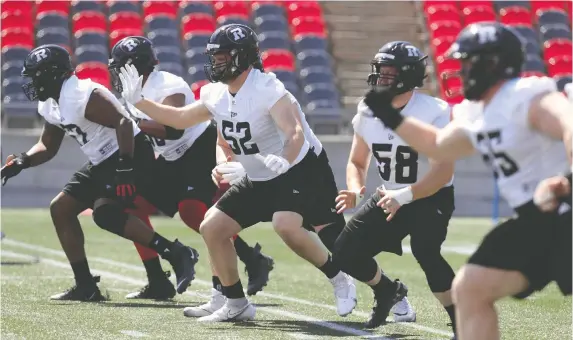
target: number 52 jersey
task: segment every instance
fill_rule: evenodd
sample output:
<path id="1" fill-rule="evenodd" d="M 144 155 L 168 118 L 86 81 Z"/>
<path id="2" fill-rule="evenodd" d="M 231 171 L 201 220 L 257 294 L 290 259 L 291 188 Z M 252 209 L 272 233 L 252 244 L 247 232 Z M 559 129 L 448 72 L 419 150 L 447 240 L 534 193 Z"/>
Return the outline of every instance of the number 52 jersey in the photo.
<path id="1" fill-rule="evenodd" d="M 352 121 L 355 134 L 361 137 L 367 144 L 376 160 L 380 176 L 383 181 L 384 188 L 390 190 L 403 188 L 415 183 L 425 176 L 430 168 L 428 159 L 419 154 L 390 129 L 386 128 L 380 120 L 374 117 L 370 110 L 362 100 L 358 105 L 357 112 Z M 412 96 L 401 112 L 402 115 L 412 117 L 440 128 L 446 126 L 450 120 L 450 106 L 443 100 L 415 91 Z M 453 182 L 453 178 L 444 186 L 450 186 Z"/>
<path id="2" fill-rule="evenodd" d="M 38 104 L 38 112 L 47 122 L 64 130 L 67 135 L 75 139 L 78 143 L 82 151 L 93 165 L 97 165 L 115 153 L 119 148 L 115 130 L 90 121 L 85 118 L 85 110 L 92 92 L 96 89 L 100 89 L 103 95 L 109 98 L 116 106 L 121 114 L 128 117 L 128 115 L 121 104 L 109 90 L 103 86 L 88 79 L 79 80 L 75 75 L 73 75 L 64 82 L 60 93 L 59 104 L 51 98 L 44 102 L 40 101 Z M 135 123 L 133 123 L 134 135 L 138 134 L 140 130 Z"/>

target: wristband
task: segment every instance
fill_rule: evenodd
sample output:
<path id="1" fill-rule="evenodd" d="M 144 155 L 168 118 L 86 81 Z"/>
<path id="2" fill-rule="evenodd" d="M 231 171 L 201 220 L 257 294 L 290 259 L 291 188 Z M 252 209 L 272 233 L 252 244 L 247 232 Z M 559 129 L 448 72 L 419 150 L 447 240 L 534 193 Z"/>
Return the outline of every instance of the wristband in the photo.
<path id="1" fill-rule="evenodd" d="M 29 168 L 30 166 L 30 157 L 25 153 L 21 153 L 18 157 L 21 161 L 21 168 L 24 169 Z"/>
<path id="2" fill-rule="evenodd" d="M 131 156 L 127 155 L 120 155 L 119 158 L 117 167 L 117 171 L 120 172 L 125 171 L 129 171 L 133 170 L 133 162 Z"/>
<path id="3" fill-rule="evenodd" d="M 395 195 L 393 195 L 393 197 L 400 205 L 404 205 L 410 203 L 413 199 L 413 195 L 412 191 L 411 186 L 410 186 L 396 190 L 395 191 Z"/>
<path id="4" fill-rule="evenodd" d="M 356 197 L 355 200 L 355 206 L 358 206 L 363 199 L 364 198 L 364 194 L 361 194 L 360 191 L 356 190 L 358 191 L 352 191 L 354 192 Z"/>

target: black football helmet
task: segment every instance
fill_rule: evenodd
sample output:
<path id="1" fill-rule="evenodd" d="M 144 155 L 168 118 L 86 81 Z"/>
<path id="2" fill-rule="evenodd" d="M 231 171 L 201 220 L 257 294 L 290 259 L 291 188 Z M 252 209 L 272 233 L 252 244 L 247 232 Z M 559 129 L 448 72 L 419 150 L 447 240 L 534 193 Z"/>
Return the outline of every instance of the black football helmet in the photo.
<path id="1" fill-rule="evenodd" d="M 509 27 L 499 23 L 488 22 L 472 24 L 462 30 L 444 57 L 456 59 L 462 61 L 462 67 L 460 73 L 444 73 L 441 78 L 445 81 L 450 76 L 460 76 L 462 80 L 464 97 L 470 100 L 480 100 L 486 91 L 501 80 L 514 78 L 519 76 L 521 72 L 525 53 L 524 45 L 519 34 Z M 453 91 L 446 88 L 448 95 L 454 95 Z"/>
<path id="2" fill-rule="evenodd" d="M 206 51 L 209 61 L 204 67 L 207 78 L 212 82 L 227 82 L 236 78 L 251 66 L 260 70 L 264 71 L 258 45 L 258 38 L 256 34 L 250 27 L 240 24 L 228 24 L 220 27 L 212 34 L 207 44 Z M 229 56 L 225 62 L 217 62 L 215 55 L 220 53 L 225 53 Z"/>
<path id="3" fill-rule="evenodd" d="M 147 76 L 154 70 L 154 66 L 158 64 L 159 62 L 150 40 L 141 36 L 131 36 L 124 38 L 115 44 L 111 51 L 111 57 L 108 66 L 112 80 L 112 85 L 117 92 L 122 93 L 122 86 L 119 77 L 121 67 L 131 64 L 135 66 L 139 74 L 143 76 Z"/>
<path id="4" fill-rule="evenodd" d="M 425 55 L 416 47 L 410 43 L 405 41 L 394 41 L 388 43 L 381 47 L 371 62 L 372 72 L 368 77 L 367 81 L 370 86 L 385 87 L 395 94 L 401 94 L 409 91 L 417 87 L 423 86 L 423 81 L 426 77 L 426 63 L 427 55 Z M 391 66 L 395 68 L 396 74 L 389 74 L 380 71 L 382 66 Z"/>
<path id="5" fill-rule="evenodd" d="M 21 73 L 22 76 L 31 78 L 31 81 L 22 86 L 23 92 L 30 101 L 40 100 L 45 101 L 50 98 L 58 100 L 60 95 L 61 89 L 64 81 L 70 77 L 74 72 L 69 52 L 63 47 L 56 45 L 49 44 L 37 47 L 31 51 L 25 59 L 23 69 Z"/>

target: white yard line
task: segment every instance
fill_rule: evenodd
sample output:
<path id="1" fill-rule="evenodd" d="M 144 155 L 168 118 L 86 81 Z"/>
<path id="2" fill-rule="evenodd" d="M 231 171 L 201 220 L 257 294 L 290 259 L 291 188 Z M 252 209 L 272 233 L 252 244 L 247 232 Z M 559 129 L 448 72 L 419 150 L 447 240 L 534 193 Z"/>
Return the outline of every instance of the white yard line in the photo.
<path id="1" fill-rule="evenodd" d="M 273 299 L 287 301 L 303 305 L 312 306 L 335 311 L 337 307 L 310 301 L 291 297 L 273 293 L 260 292 L 256 295 Z M 65 257 L 65 253 L 62 251 L 56 250 L 38 245 L 18 241 L 11 239 L 5 238 L 2 242 L 9 245 L 43 253 L 55 255 L 61 257 Z M 117 267 L 141 272 L 145 272 L 143 266 L 133 265 L 99 257 L 89 257 L 90 262 L 97 262 Z M 410 327 L 425 332 L 443 336 L 451 337 L 454 333 L 434 328 L 413 323 L 401 323 L 400 326 Z M 207 281 L 199 279 L 196 279 L 192 282 L 210 287 L 212 285 L 211 281 Z M 354 310 L 353 314 L 363 317 L 368 317 L 369 313 Z M 462 250 L 471 251 L 465 247 L 454 247 Z M 141 281 L 143 285 L 146 282 Z M 65 265 L 69 268 L 69 264 Z"/>
<path id="2" fill-rule="evenodd" d="M 330 329 L 341 333 L 345 333 L 351 335 L 364 337 L 369 339 L 386 340 L 397 340 L 394 338 L 390 338 L 342 325 L 322 320 L 305 315 L 286 311 L 268 307 L 257 307 L 257 310 L 270 314 L 307 322 L 321 327 Z M 92 272 L 97 275 L 103 275 L 110 278 L 127 283 L 137 285 L 142 285 L 146 283 L 144 280 L 140 280 L 135 278 L 107 271 L 92 269 Z M 64 269 L 69 269 L 69 265 L 68 263 L 45 258 L 41 258 L 40 263 Z M 16 258 L 29 259 L 31 255 L 11 251 L 4 249 L 2 251 L 2 256 L 8 256 Z M 146 335 L 143 333 L 135 331 L 122 331 L 124 334 L 136 337 L 143 337 L 135 335 L 138 334 Z M 186 292 L 187 295 L 197 295 L 190 292 Z M 130 334 L 125 332 L 133 332 Z"/>
<path id="3" fill-rule="evenodd" d="M 137 338 L 147 337 L 148 336 L 146 333 L 138 332 L 140 331 L 130 330 L 122 330 L 119 332 L 125 335 Z"/>

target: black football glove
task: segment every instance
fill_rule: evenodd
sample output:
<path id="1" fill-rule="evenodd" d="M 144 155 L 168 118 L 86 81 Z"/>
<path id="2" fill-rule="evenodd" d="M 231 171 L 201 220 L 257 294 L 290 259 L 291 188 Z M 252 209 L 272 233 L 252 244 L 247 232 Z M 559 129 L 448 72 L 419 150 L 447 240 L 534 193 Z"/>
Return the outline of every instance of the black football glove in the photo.
<path id="1" fill-rule="evenodd" d="M 22 153 L 11 160 L 1 168 L 1 176 L 2 186 L 4 186 L 9 178 L 13 177 L 19 174 L 23 170 L 30 167 L 30 162 L 29 157 L 26 153 Z"/>
<path id="2" fill-rule="evenodd" d="M 392 101 L 395 96 L 392 92 L 386 89 L 378 88 L 373 88 L 365 95 L 364 102 L 372 112 L 374 116 L 382 121 L 386 127 L 394 130 L 401 124 L 404 119 L 399 110 L 395 109 L 392 105 Z"/>
<path id="3" fill-rule="evenodd" d="M 120 156 L 118 164 L 116 171 L 115 181 L 116 185 L 116 197 L 122 201 L 127 206 L 132 206 L 136 195 L 136 187 L 134 179 L 134 170 L 132 158 L 124 156 Z"/>

